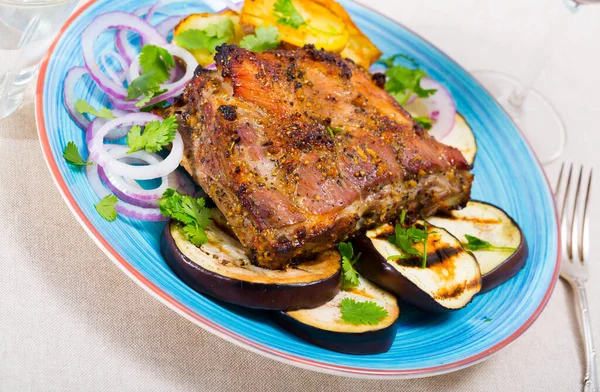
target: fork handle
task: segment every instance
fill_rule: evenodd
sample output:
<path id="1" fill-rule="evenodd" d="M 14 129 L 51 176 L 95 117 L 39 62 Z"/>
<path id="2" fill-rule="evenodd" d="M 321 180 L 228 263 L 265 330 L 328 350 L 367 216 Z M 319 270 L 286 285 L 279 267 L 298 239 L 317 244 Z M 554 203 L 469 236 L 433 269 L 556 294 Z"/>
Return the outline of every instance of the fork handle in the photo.
<path id="1" fill-rule="evenodd" d="M 599 382 L 595 362 L 595 357 L 596 355 L 594 347 L 591 325 L 591 321 L 588 308 L 587 297 L 584 283 L 578 280 L 574 280 L 575 296 L 579 303 L 579 308 L 580 312 L 586 351 L 586 375 L 585 373 L 583 392 L 600 392 Z"/>

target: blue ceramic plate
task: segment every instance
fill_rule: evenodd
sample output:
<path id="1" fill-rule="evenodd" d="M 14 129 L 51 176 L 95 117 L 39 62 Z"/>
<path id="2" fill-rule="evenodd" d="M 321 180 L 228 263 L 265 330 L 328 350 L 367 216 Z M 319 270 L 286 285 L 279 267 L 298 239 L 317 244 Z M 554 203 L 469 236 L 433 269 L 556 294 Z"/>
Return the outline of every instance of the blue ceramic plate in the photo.
<path id="1" fill-rule="evenodd" d="M 38 82 L 36 115 L 40 139 L 49 168 L 65 200 L 86 231 L 123 271 L 155 297 L 191 321 L 225 339 L 260 354 L 297 366 L 336 374 L 385 378 L 419 377 L 453 371 L 481 361 L 515 339 L 534 322 L 548 301 L 558 274 L 558 232 L 553 198 L 542 169 L 527 143 L 506 114 L 479 84 L 457 64 L 433 46 L 407 29 L 371 10 L 347 0 L 341 1 L 358 25 L 386 55 L 405 53 L 415 58 L 432 78 L 445 84 L 455 97 L 458 109 L 473 129 L 479 148 L 474 170 L 475 180 L 472 197 L 501 206 L 520 224 L 531 249 L 527 265 L 516 277 L 500 287 L 477 297 L 464 309 L 442 316 L 405 309 L 401 311 L 396 339 L 388 353 L 369 356 L 354 356 L 325 350 L 302 340 L 276 325 L 262 314 L 213 300 L 190 289 L 168 268 L 159 251 L 159 237 L 164 223 L 146 223 L 121 217 L 110 224 L 95 212 L 94 205 L 98 200 L 82 171 L 69 167 L 61 155 L 64 147 L 70 139 L 84 146 L 84 134 L 70 119 L 63 105 L 62 84 L 67 69 L 83 64 L 80 45 L 81 33 L 95 16 L 103 12 L 118 10 L 131 11 L 151 1 L 128 0 L 120 1 L 99 0 L 90 2 L 76 12 L 68 21 L 43 62 Z M 107 104 L 105 96 L 89 82 L 77 84 L 76 95 L 96 104 Z M 171 14 L 211 11 L 201 0 L 175 4 L 165 12 Z M 101 48 L 114 42 L 110 36 L 95 43 Z"/>

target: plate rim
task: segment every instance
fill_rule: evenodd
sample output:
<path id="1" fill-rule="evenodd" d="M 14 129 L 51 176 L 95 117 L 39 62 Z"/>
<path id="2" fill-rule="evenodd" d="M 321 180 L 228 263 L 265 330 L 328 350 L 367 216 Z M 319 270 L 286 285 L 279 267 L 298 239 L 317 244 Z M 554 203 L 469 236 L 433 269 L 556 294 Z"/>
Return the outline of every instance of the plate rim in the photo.
<path id="1" fill-rule="evenodd" d="M 67 29 L 82 13 L 99 0 L 89 0 L 67 18 L 42 60 L 36 84 L 35 103 L 35 116 L 38 135 L 43 155 L 56 187 L 72 213 L 88 235 L 109 258 L 116 265 L 131 279 L 153 297 L 181 316 L 211 333 L 227 341 L 257 354 L 291 365 L 310 370 L 337 375 L 364 378 L 389 379 L 401 379 L 427 377 L 457 371 L 485 360 L 515 340 L 533 324 L 545 308 L 553 292 L 559 275 L 561 254 L 562 255 L 560 226 L 558 222 L 558 213 L 552 188 L 545 171 L 527 138 L 500 105 L 498 106 L 510 120 L 528 146 L 541 170 L 552 197 L 555 219 L 557 223 L 557 236 L 558 242 L 555 266 L 550 284 L 539 305 L 530 317 L 514 332 L 490 348 L 472 356 L 443 365 L 414 369 L 372 369 L 332 364 L 289 354 L 253 341 L 237 334 L 194 312 L 168 294 L 142 275 L 118 253 L 98 231 L 82 211 L 71 193 L 53 156 L 45 125 L 43 97 L 47 68 L 55 48 Z M 369 6 L 350 0 L 355 3 L 402 27 L 435 48 L 464 72 L 491 96 L 487 90 L 467 71 L 451 57 L 417 33 Z"/>

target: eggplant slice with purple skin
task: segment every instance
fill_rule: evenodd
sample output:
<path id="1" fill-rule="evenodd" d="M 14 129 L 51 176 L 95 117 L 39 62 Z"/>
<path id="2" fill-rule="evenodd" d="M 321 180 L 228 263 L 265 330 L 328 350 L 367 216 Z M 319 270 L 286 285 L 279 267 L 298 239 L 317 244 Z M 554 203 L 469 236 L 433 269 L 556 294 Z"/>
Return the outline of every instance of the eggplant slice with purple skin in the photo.
<path id="1" fill-rule="evenodd" d="M 423 310 L 443 312 L 464 308 L 481 289 L 481 278 L 479 266 L 474 256 L 470 253 L 464 250 L 459 240 L 444 229 L 428 225 L 427 258 L 427 267 L 422 269 L 422 258 L 416 256 L 404 259 L 399 258 L 389 259 L 387 257 L 400 255 L 401 251 L 387 239 L 394 233 L 394 225 L 385 224 L 365 233 L 354 241 L 356 252 L 362 252 L 362 256 L 355 265 L 360 274 L 380 287 L 394 294 L 405 301 Z M 417 227 L 423 229 L 423 222 L 416 222 Z M 416 249 L 422 252 L 422 245 L 415 245 Z"/>
<path id="2" fill-rule="evenodd" d="M 240 242 L 234 236 L 214 222 L 210 224 L 206 230 L 208 242 L 200 247 L 193 245 L 182 235 L 179 225 L 171 220 L 165 227 L 161 240 L 161 251 L 168 265 L 184 282 L 197 291 L 227 302 L 250 308 L 270 310 L 292 310 L 317 307 L 327 302 L 339 292 L 341 284 L 341 255 L 336 251 L 327 251 L 317 256 L 312 260 L 290 266 L 285 270 L 270 270 L 253 265 L 248 258 Z"/>
<path id="3" fill-rule="evenodd" d="M 340 291 L 335 297 L 322 306 L 312 309 L 304 309 L 287 312 L 277 312 L 273 314 L 275 321 L 296 335 L 314 344 L 330 350 L 345 353 L 363 355 L 384 353 L 389 350 L 395 338 L 397 327 L 396 321 L 400 312 L 396 299 L 393 295 L 374 285 L 363 277 L 359 277 L 359 285 L 355 288 Z M 387 316 L 374 325 L 368 324 L 355 325 L 344 321 L 341 317 L 341 301 L 345 298 L 353 299 L 357 302 L 371 301 L 384 308 L 388 312 Z"/>
<path id="4" fill-rule="evenodd" d="M 447 230 L 462 241 L 466 242 L 466 235 L 474 236 L 491 244 L 494 248 L 471 250 L 477 259 L 480 266 L 482 277 L 482 292 L 488 291 L 510 279 L 524 267 L 528 254 L 528 247 L 522 231 L 518 225 L 505 211 L 491 204 L 478 201 L 469 201 L 463 210 L 455 210 L 446 215 L 432 217 L 425 219 L 430 223 Z"/>

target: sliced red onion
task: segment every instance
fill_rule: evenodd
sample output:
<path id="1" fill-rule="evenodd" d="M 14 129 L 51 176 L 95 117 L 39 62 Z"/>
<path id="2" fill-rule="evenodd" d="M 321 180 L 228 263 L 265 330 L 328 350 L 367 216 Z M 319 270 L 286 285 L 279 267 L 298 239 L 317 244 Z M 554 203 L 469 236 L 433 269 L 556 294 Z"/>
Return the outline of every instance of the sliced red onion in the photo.
<path id="1" fill-rule="evenodd" d="M 87 144 L 92 139 L 100 128 L 110 120 L 108 119 L 97 117 L 89 124 L 86 130 L 86 137 L 85 139 Z M 110 140 L 114 140 L 119 139 L 127 135 L 131 127 L 123 127 L 121 128 L 117 128 L 109 132 L 105 137 L 105 139 Z M 111 109 L 112 113 L 117 117 L 123 116 L 126 114 L 131 113 L 117 109 Z"/>
<path id="2" fill-rule="evenodd" d="M 212 63 L 210 64 L 205 67 L 204 68 L 208 70 L 214 70 L 218 69 L 216 67 L 216 63 Z"/>
<path id="3" fill-rule="evenodd" d="M 127 35 L 128 31 L 126 29 L 122 29 L 117 31 L 115 38 L 115 43 L 118 51 L 129 64 L 137 56 L 137 52 L 133 45 L 129 41 Z M 133 14 L 140 17 L 147 13 L 152 7 L 152 5 L 147 5 L 140 7 L 133 12 Z"/>
<path id="4" fill-rule="evenodd" d="M 89 126 L 90 122 L 85 116 L 76 110 L 75 106 L 76 100 L 74 90 L 77 82 L 81 77 L 89 73 L 85 67 L 72 67 L 66 74 L 63 85 L 63 100 L 69 115 L 78 126 L 84 130 Z"/>
<path id="5" fill-rule="evenodd" d="M 100 167 L 99 172 L 100 176 L 106 185 L 121 199 L 131 204 L 143 207 L 157 207 L 159 199 L 168 188 L 178 189 L 180 182 L 179 177 L 175 171 L 166 176 L 161 177 L 161 185 L 154 189 L 145 189 L 140 186 L 135 181 L 131 182 L 131 179 L 126 179 L 115 173 L 106 171 Z M 112 157 L 119 160 L 126 157 L 130 160 L 133 159 L 150 165 L 159 163 L 162 159 L 159 155 L 143 151 L 139 151 L 128 154 L 129 147 L 125 146 L 110 147 L 109 151 Z"/>
<path id="6" fill-rule="evenodd" d="M 106 72 L 111 79 L 116 83 L 120 83 L 121 84 L 125 81 L 128 68 L 128 64 L 122 56 L 118 53 L 114 51 L 110 51 L 103 53 L 100 57 L 100 61 L 101 65 L 105 68 Z M 109 65 L 108 60 L 109 57 L 113 57 L 119 64 L 121 68 L 121 71 L 116 71 Z"/>
<path id="7" fill-rule="evenodd" d="M 428 90 L 433 89 L 438 90 L 432 96 L 425 98 L 421 98 L 421 102 L 428 108 L 429 116 L 434 122 L 431 129 L 427 132 L 438 140 L 441 140 L 450 133 L 454 125 L 456 113 L 456 106 L 453 98 L 450 92 L 440 83 L 428 78 L 422 78 L 420 84 L 421 88 Z"/>
<path id="8" fill-rule="evenodd" d="M 174 16 L 170 16 L 159 23 L 155 26 L 156 29 L 166 40 L 170 32 L 175 28 L 175 26 L 186 16 L 182 15 L 178 15 Z"/>
<path id="9" fill-rule="evenodd" d="M 183 156 L 183 142 L 180 134 L 177 131 L 169 155 L 159 163 L 146 166 L 134 166 L 119 161 L 111 156 L 105 147 L 103 141 L 106 135 L 112 130 L 120 127 L 138 125 L 142 126 L 151 121 L 162 121 L 162 118 L 150 113 L 131 113 L 112 120 L 101 126 L 88 144 L 89 155 L 89 159 L 103 167 L 106 171 L 118 173 L 123 176 L 139 180 L 145 180 L 157 178 L 165 176 L 177 169 Z"/>
<path id="10" fill-rule="evenodd" d="M 167 218 L 163 216 L 158 208 L 145 208 L 133 205 L 120 200 L 116 203 L 116 209 L 119 214 L 135 219 L 147 221 L 165 221 Z M 99 166 L 95 164 L 86 167 L 86 174 L 89 182 L 92 188 L 99 198 L 103 198 L 111 194 L 101 181 L 99 174 Z"/>
<path id="11" fill-rule="evenodd" d="M 169 99 L 181 94 L 187 83 L 193 78 L 195 70 L 198 64 L 195 58 L 187 50 L 171 44 L 161 45 L 165 49 L 174 56 L 178 57 L 185 62 L 186 66 L 185 74 L 179 79 L 175 81 L 166 83 L 161 85 L 161 89 L 166 89 L 166 92 L 151 99 L 147 106 Z M 126 100 L 113 97 L 108 98 L 114 106 L 119 109 L 131 111 L 140 110 L 134 105 L 140 100 Z M 139 58 L 135 58 L 132 62 L 129 71 L 128 78 L 132 80 L 140 76 Z"/>
<path id="12" fill-rule="evenodd" d="M 94 51 L 94 43 L 100 34 L 106 30 L 113 28 L 125 30 L 133 30 L 140 34 L 147 42 L 161 46 L 168 45 L 163 36 L 152 26 L 136 15 L 118 11 L 101 14 L 95 18 L 82 34 L 81 42 L 85 66 L 89 72 L 92 78 L 104 92 L 113 97 L 120 99 L 125 99 L 127 95 L 127 90 L 122 84 L 116 83 L 103 73 L 101 71 L 95 58 Z"/>

